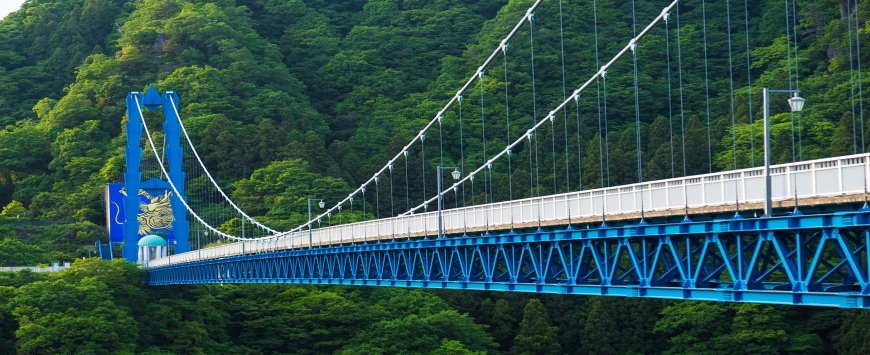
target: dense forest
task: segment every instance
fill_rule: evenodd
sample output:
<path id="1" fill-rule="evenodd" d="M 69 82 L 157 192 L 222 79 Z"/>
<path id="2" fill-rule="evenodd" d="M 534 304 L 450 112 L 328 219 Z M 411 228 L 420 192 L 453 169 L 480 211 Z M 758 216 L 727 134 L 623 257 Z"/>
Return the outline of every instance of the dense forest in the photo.
<path id="1" fill-rule="evenodd" d="M 133 354 L 429 354 L 438 355 L 497 354 L 866 354 L 870 322 L 866 312 L 819 308 L 598 297 L 450 291 L 439 292 L 377 287 L 317 287 L 274 285 L 234 285 L 151 287 L 143 286 L 144 271 L 122 260 L 108 262 L 92 258 L 77 261 L 70 270 L 48 276 L 27 272 L 0 274 L 0 353 L 9 354 Z"/>
<path id="2" fill-rule="evenodd" d="M 303 223 L 310 190 L 333 202 L 369 178 L 408 143 L 492 52 L 533 1 L 515 0 L 27 0 L 21 9 L 0 21 L 0 211 L 0 266 L 32 265 L 91 257 L 96 240 L 106 240 L 103 187 L 123 179 L 125 95 L 151 86 L 180 93 L 182 119 L 209 169 L 245 210 L 268 225 L 284 229 Z M 870 354 L 870 313 L 832 309 L 632 299 L 366 288 L 233 285 L 145 288 L 142 271 L 121 261 L 77 260 L 72 270 L 50 276 L 28 273 L 0 274 L 0 353 L 295 354 L 480 354 L 670 354 L 695 353 Z M 870 0 L 798 0 L 784 1 L 690 0 L 638 44 L 637 87 L 630 57 L 617 63 L 601 81 L 533 140 L 516 147 L 512 166 L 499 162 L 492 170 L 492 189 L 470 196 L 471 203 L 637 182 L 637 156 L 642 157 L 641 179 L 649 180 L 761 165 L 761 87 L 800 88 L 808 103 L 804 113 L 789 114 L 784 98 L 773 103 L 772 133 L 774 163 L 866 152 L 870 98 Z M 410 154 L 411 167 L 431 172 L 436 165 L 478 166 L 487 159 L 482 146 L 502 148 L 508 139 L 516 139 L 620 50 L 669 1 L 545 1 L 505 51 L 467 93 L 462 106 L 445 113 L 443 130 Z M 418 204 L 426 194 L 425 183 L 398 179 L 397 197 Z M 388 205 L 365 201 L 372 216 L 390 213 Z M 469 118 L 466 137 L 457 124 L 460 112 Z M 154 115 L 147 123 L 158 131 L 161 123 Z"/>

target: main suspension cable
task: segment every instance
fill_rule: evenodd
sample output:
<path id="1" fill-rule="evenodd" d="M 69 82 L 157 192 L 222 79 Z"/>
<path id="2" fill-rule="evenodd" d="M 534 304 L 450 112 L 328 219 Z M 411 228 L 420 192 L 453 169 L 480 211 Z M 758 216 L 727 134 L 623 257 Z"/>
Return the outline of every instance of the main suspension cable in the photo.
<path id="1" fill-rule="evenodd" d="M 219 186 L 206 168 L 195 148 L 182 121 L 176 104 L 170 95 L 169 100 L 175 115 L 178 119 L 179 125 L 193 153 L 209 180 L 225 200 L 239 213 L 246 219 L 248 219 L 253 224 L 271 233 L 279 233 L 277 231 L 259 223 L 253 218 L 249 216 L 231 200 Z"/>
<path id="2" fill-rule="evenodd" d="M 473 77 L 469 78 L 461 88 L 457 92 L 445 105 L 426 126 L 419 131 L 417 135 L 395 156 L 390 160 L 370 178 L 354 191 L 345 198 L 316 218 L 320 218 L 338 208 L 364 187 L 374 182 L 374 177 L 384 173 L 388 166 L 394 162 L 406 152 L 413 147 L 417 140 L 421 138 L 429 129 L 433 127 L 439 117 L 443 116 L 458 100 L 461 95 L 473 85 L 483 71 L 495 58 L 501 50 L 500 44 L 489 56 L 478 69 Z M 522 17 L 511 30 L 501 43 L 507 43 L 515 36 L 526 21 L 540 4 L 544 0 L 538 0 L 530 6 Z M 306 223 L 295 228 L 291 231 L 301 230 L 312 223 L 314 218 Z"/>
<path id="3" fill-rule="evenodd" d="M 180 201 L 187 211 L 199 222 L 208 229 L 218 235 L 228 239 L 237 240 L 257 240 L 255 239 L 245 239 L 230 235 L 219 230 L 213 227 L 203 220 L 197 213 L 193 211 L 185 200 L 177 187 L 169 176 L 163 163 L 163 159 L 156 153 L 158 151 L 148 128 L 138 97 L 134 98 L 141 122 L 146 136 L 158 165 L 160 170 L 168 183 L 173 193 L 178 197 L 177 201 Z M 272 236 L 268 237 L 260 238 L 259 239 L 271 238 Z"/>
<path id="4" fill-rule="evenodd" d="M 522 136 L 507 146 L 501 151 L 489 159 L 486 164 L 479 167 L 446 189 L 451 189 L 469 180 L 473 181 L 473 177 L 484 169 L 491 167 L 491 163 L 507 154 L 507 151 L 513 148 L 536 131 L 540 126 L 549 121 L 551 116 L 553 116 L 566 107 L 570 101 L 575 99 L 580 93 L 591 85 L 595 81 L 602 76 L 604 72 L 631 49 L 631 43 L 624 47 L 606 64 L 597 72 L 577 89 L 564 101 L 554 109 L 544 118 L 540 120 Z M 631 42 L 635 43 L 646 35 L 657 23 L 663 19 L 664 15 L 673 9 L 679 2 L 679 0 L 675 0 L 663 9 L 661 13 L 644 28 Z M 410 214 L 418 209 L 424 207 L 425 203 L 435 201 L 437 194 L 431 198 L 420 205 L 402 214 L 402 216 Z"/>

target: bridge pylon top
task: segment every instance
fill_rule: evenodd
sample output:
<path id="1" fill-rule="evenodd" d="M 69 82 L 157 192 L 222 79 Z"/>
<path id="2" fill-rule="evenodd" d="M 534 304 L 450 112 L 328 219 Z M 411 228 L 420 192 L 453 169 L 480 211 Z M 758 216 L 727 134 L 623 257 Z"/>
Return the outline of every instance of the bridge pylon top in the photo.
<path id="1" fill-rule="evenodd" d="M 160 106 L 163 104 L 161 96 L 153 85 L 150 85 L 144 96 L 144 100 L 143 105 L 149 110 L 153 112 Z"/>

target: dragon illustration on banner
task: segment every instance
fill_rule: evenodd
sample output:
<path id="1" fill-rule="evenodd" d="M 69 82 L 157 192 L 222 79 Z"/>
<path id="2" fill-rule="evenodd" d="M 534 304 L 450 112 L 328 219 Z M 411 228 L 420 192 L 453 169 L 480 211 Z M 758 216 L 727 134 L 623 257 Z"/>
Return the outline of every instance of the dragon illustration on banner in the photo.
<path id="1" fill-rule="evenodd" d="M 138 195 L 145 198 L 146 201 L 140 201 L 140 212 L 137 217 L 139 224 L 138 234 L 143 235 L 154 234 L 155 230 L 165 229 L 166 230 L 171 230 L 174 219 L 170 203 L 171 191 L 166 191 L 163 195 L 153 196 L 143 189 L 140 189 Z M 121 189 L 120 193 L 126 196 L 126 189 Z"/>

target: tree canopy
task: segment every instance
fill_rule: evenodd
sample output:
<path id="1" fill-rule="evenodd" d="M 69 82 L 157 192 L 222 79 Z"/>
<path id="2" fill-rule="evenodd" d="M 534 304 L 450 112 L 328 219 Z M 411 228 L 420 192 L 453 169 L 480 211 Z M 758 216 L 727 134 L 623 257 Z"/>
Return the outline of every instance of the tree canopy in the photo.
<path id="1" fill-rule="evenodd" d="M 306 221 L 307 198 L 337 201 L 369 178 L 408 143 L 456 93 L 524 13 L 533 0 L 417 1 L 357 0 L 30 0 L 0 22 L 0 219 L 0 266 L 37 265 L 92 256 L 95 241 L 106 238 L 103 187 L 123 179 L 125 95 L 152 86 L 180 94 L 179 112 L 196 147 L 217 182 L 253 217 L 282 230 Z M 58 275 L 0 274 L 0 353 L 211 353 L 240 354 L 277 353 L 580 354 L 743 353 L 813 354 L 834 351 L 845 354 L 865 354 L 869 318 L 862 312 L 753 305 L 461 292 L 433 292 L 340 287 L 218 286 L 144 288 L 141 271 L 125 264 L 87 259 Z M 638 43 L 637 94 L 632 60 L 619 61 L 548 126 L 513 149 L 511 166 L 498 162 L 491 171 L 494 188 L 488 196 L 478 188 L 470 201 L 497 200 L 636 182 L 638 154 L 646 180 L 757 166 L 762 160 L 761 88 L 798 88 L 810 104 L 804 114 L 789 114 L 784 97 L 773 100 L 771 122 L 773 163 L 866 152 L 867 145 L 870 77 L 870 1 L 740 1 L 682 2 L 666 24 L 660 24 Z M 508 141 L 518 138 L 627 43 L 661 8 L 650 2 L 584 0 L 572 2 L 545 2 L 472 86 L 424 142 L 409 148 L 410 177 L 396 174 L 394 199 L 416 205 L 427 192 L 419 172 L 448 164 L 477 167 Z M 365 208 L 346 209 L 323 223 L 369 219 L 392 212 L 393 206 L 371 193 L 357 200 Z M 155 139 L 163 136 L 158 121 L 145 114 Z"/>

